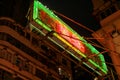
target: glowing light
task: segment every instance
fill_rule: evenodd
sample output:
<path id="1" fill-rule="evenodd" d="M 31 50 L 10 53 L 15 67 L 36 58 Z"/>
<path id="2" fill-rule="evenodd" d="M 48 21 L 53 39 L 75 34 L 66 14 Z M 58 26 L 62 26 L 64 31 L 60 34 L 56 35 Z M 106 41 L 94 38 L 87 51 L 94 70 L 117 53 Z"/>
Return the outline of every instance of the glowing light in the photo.
<path id="1" fill-rule="evenodd" d="M 50 32 L 51 31 L 55 31 L 55 33 L 53 33 L 53 35 L 62 41 L 71 48 L 75 51 L 80 55 L 85 58 L 87 58 L 88 55 L 96 54 L 100 54 L 99 55 L 91 59 L 88 59 L 88 63 L 89 62 L 94 65 L 94 66 L 98 68 L 105 74 L 107 74 L 107 67 L 105 63 L 104 56 L 101 54 L 98 53 L 100 52 L 96 50 L 91 44 L 87 43 L 88 42 L 70 27 L 59 18 L 51 11 L 39 2 L 36 0 L 34 1 L 33 12 L 33 20 L 41 26 L 46 30 Z M 80 58 L 76 56 L 71 53 L 70 54 L 74 56 L 79 60 L 78 58 Z M 85 64 L 89 67 L 91 66 L 86 63 Z M 63 48 L 62 45 L 57 44 L 59 45 L 59 46 Z M 54 42 L 54 39 L 53 41 L 50 37 L 49 39 Z M 100 59 L 99 60 L 99 61 L 95 59 L 96 58 Z M 56 44 L 58 43 L 56 42 L 55 42 Z"/>
<path id="2" fill-rule="evenodd" d="M 70 30 L 66 28 L 66 26 L 59 21 L 54 19 L 55 18 L 51 18 L 45 11 L 41 10 L 40 10 L 39 14 L 40 12 L 39 16 L 40 20 L 51 28 L 61 36 L 64 38 L 70 43 L 77 48 L 82 52 L 85 53 L 85 48 L 83 44 L 80 40 L 78 40 L 77 36 L 70 31 Z"/>

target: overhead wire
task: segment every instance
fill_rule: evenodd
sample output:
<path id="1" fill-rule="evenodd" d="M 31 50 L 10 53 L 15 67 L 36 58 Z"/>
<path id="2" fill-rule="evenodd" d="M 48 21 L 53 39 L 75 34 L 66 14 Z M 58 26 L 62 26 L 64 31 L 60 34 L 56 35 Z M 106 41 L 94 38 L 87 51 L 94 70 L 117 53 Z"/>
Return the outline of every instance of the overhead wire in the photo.
<path id="1" fill-rule="evenodd" d="M 95 32 L 93 30 L 88 28 L 82 24 L 81 24 L 70 18 L 54 10 L 53 11 L 53 12 L 62 17 L 78 25 L 91 32 Z"/>
<path id="2" fill-rule="evenodd" d="M 120 76 L 115 70 L 111 69 L 110 65 L 109 67 L 108 65 L 109 70 L 110 68 L 111 70 L 113 73 L 110 75 L 114 75 L 115 77 L 115 75 L 119 77 L 117 78 L 120 78 Z M 114 80 L 115 80 L 115 79 L 114 78 Z"/>
<path id="3" fill-rule="evenodd" d="M 91 29 L 78 22 L 77 22 L 74 20 L 58 12 L 54 10 L 53 11 L 53 12 L 62 17 L 72 22 L 85 29 L 91 32 L 96 34 L 97 36 L 97 33 Z M 102 38 L 88 38 L 86 37 L 84 38 L 88 40 L 89 39 L 97 39 L 95 40 L 100 39 L 104 39 Z M 93 44 L 94 46 L 104 49 L 103 47 L 99 45 Z M 60 35 L 64 35 L 66 36 L 68 35 L 62 34 Z M 60 33 L 59 32 L 59 34 L 60 34 Z M 71 38 L 72 38 L 72 37 L 71 36 Z M 74 39 L 75 39 L 75 38 L 74 37 Z M 106 50 L 106 49 L 105 48 L 105 50 Z"/>
<path id="4" fill-rule="evenodd" d="M 103 53 L 110 52 L 110 51 L 114 52 L 114 54 L 117 54 L 118 55 L 119 54 L 120 55 L 119 53 L 117 53 L 116 51 L 111 50 L 109 48 L 105 48 L 105 47 L 101 46 L 93 42 L 93 41 L 91 41 L 92 39 L 96 39 L 97 41 L 98 39 L 104 39 L 104 38 L 84 38 L 88 40 L 91 42 L 91 45 L 93 45 L 93 46 L 100 48 L 106 51 L 101 52 L 98 54 L 99 55 L 99 54 L 103 54 Z M 59 16 L 62 16 L 63 18 L 66 18 L 68 20 L 78 25 L 79 26 L 93 33 L 95 33 L 97 35 L 96 32 L 88 28 L 87 27 L 75 21 L 76 21 L 67 17 L 66 16 L 60 13 L 55 11 L 55 10 L 54 13 L 58 14 Z M 109 62 L 105 62 L 105 63 L 113 66 L 117 66 L 120 67 L 120 65 L 115 65 Z M 64 34 L 61 34 L 62 35 L 75 39 L 75 38 L 72 37 Z M 91 58 L 92 57 L 98 56 L 94 54 L 89 56 Z M 119 75 L 115 72 L 119 77 L 120 75 Z M 79 40 L 79 39 L 76 39 Z M 60 34 L 60 33 L 59 34 Z M 81 40 L 80 40 L 81 41 Z"/>
<path id="5" fill-rule="evenodd" d="M 98 54 L 103 54 L 109 52 L 107 53 L 111 52 L 115 52 L 113 53 L 120 56 L 120 54 L 118 52 L 111 50 L 108 48 L 103 47 L 99 45 L 92 41 L 90 41 L 90 43 L 91 45 L 99 48 L 104 50 L 105 51 L 100 52 L 97 54 L 92 54 L 86 57 L 90 58 L 89 59 L 93 57 L 100 55 Z M 79 39 L 74 38 L 70 36 L 64 34 L 58 33 L 60 35 L 66 36 L 76 40 L 78 40 L 84 43 L 86 41 L 83 41 Z M 57 33 L 57 32 L 56 31 L 56 33 Z"/>
<path id="6" fill-rule="evenodd" d="M 100 48 L 104 50 L 102 53 L 103 55 L 103 53 L 111 51 L 110 49 L 103 47 L 91 41 L 90 40 L 91 43 L 90 44 L 96 47 Z M 68 37 L 73 39 L 78 40 L 84 43 L 86 42 L 79 39 L 73 37 L 60 33 L 56 32 L 57 34 Z M 100 51 L 99 55 L 101 53 Z M 91 54 L 90 56 L 92 56 Z M 115 51 L 114 50 L 114 52 L 115 52 Z M 93 55 L 94 55 L 94 54 L 93 53 Z"/>
<path id="7" fill-rule="evenodd" d="M 91 29 L 90 29 L 83 25 L 79 23 L 72 19 L 71 19 L 60 13 L 55 11 L 53 11 L 53 12 L 62 17 L 67 19 L 68 20 L 72 22 L 85 29 L 91 32 L 96 34 L 96 32 Z M 95 46 L 104 50 L 106 50 L 98 54 L 102 54 L 105 53 L 109 51 L 113 51 L 107 48 L 105 48 L 91 41 L 90 40 L 91 44 L 91 45 Z M 86 38 L 86 37 L 84 38 L 88 40 L 97 39 L 95 40 L 100 39 L 104 39 L 102 38 Z M 72 37 L 67 35 L 58 33 L 58 34 L 63 35 L 74 39 L 76 39 Z M 113 65 L 112 63 L 105 62 L 108 64 L 112 64 Z M 96 55 L 89 55 L 92 56 L 98 56 Z M 75 40 L 79 40 L 80 39 L 77 39 Z M 115 51 L 114 51 L 112 52 L 117 52 Z M 57 32 L 56 31 L 56 33 L 57 33 Z M 82 40 L 80 40 L 80 41 L 81 41 Z"/>
<path id="8" fill-rule="evenodd" d="M 82 24 L 78 22 L 77 22 L 74 20 L 58 12 L 54 10 L 53 11 L 54 13 L 72 22 L 85 29 L 91 32 L 97 34 L 95 35 L 99 36 L 96 32 L 91 29 L 88 28 Z M 105 52 L 109 51 L 107 52 L 111 51 L 117 54 L 118 55 L 119 54 L 120 56 L 120 54 L 115 51 L 111 50 L 108 48 L 106 48 L 97 44 L 92 41 L 89 40 L 94 39 L 96 40 L 101 39 L 105 39 L 103 38 L 90 38 L 84 37 L 92 43 L 90 44 L 94 46 L 102 49 L 106 51 Z M 80 39 L 77 39 L 67 35 L 59 33 L 60 34 L 74 39 L 78 40 Z M 82 40 L 80 40 L 80 41 L 81 41 Z"/>
<path id="9" fill-rule="evenodd" d="M 78 40 L 85 43 L 86 42 L 79 39 L 69 36 L 68 35 L 56 32 L 54 32 L 60 35 L 62 35 L 73 39 Z M 97 44 L 92 41 L 88 40 L 91 42 L 90 44 L 97 47 L 102 49 L 105 50 L 107 49 Z M 84 38 L 84 37 L 83 36 L 83 38 Z M 88 42 L 87 41 L 87 43 L 88 43 Z"/>

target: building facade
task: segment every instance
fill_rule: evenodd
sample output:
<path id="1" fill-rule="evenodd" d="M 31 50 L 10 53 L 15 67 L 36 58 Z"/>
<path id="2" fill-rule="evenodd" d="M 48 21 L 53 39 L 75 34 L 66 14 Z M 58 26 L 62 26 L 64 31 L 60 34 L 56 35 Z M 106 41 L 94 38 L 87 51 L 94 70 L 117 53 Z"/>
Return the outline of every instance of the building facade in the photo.
<path id="1" fill-rule="evenodd" d="M 120 40 L 120 1 L 118 0 L 93 0 L 94 6 L 94 10 L 93 14 L 100 23 L 101 25 L 101 29 L 100 29 L 94 33 L 93 34 L 94 37 L 97 38 L 104 38 L 102 39 L 97 40 L 105 47 L 105 51 L 106 49 L 109 53 L 110 58 L 111 57 L 113 65 L 116 71 L 116 74 L 120 80 L 120 67 L 118 67 L 120 64 L 120 44 L 119 46 L 120 42 L 119 44 Z M 95 4 L 96 2 L 96 6 Z"/>
<path id="2" fill-rule="evenodd" d="M 57 26 L 56 25 L 56 21 L 54 25 L 54 19 L 44 14 L 46 14 L 43 9 L 43 11 L 40 9 L 44 8 L 39 5 L 40 6 L 35 13 L 37 13 L 38 14 L 33 16 L 33 15 L 32 11 L 28 16 L 28 20 L 31 22 L 25 27 L 23 27 L 20 25 L 15 21 L 9 18 L 4 17 L 0 17 L 0 62 L 1 60 L 0 67 L 0 79 L 3 80 L 77 80 L 81 79 L 86 80 L 90 80 L 99 75 L 103 76 L 107 74 L 107 68 L 104 59 L 103 55 L 99 54 L 99 51 L 98 51 L 93 47 L 89 44 L 84 43 L 88 46 L 86 46 L 87 53 L 86 55 L 82 53 L 83 56 L 80 55 L 82 51 L 80 51 L 72 45 L 66 41 L 70 46 L 67 45 L 60 40 L 54 36 L 52 34 L 52 30 L 50 33 L 48 26 L 54 27 L 53 25 Z M 71 42 L 77 43 L 80 41 L 75 40 L 76 38 L 74 39 L 70 39 Z M 98 57 L 94 56 L 91 58 L 88 57 L 91 55 L 99 55 Z M 37 24 L 41 21 L 45 23 L 41 24 Z M 65 26 L 64 23 L 63 24 L 57 24 L 58 26 L 61 25 Z M 49 30 L 45 30 L 46 28 L 46 24 L 47 24 L 47 29 Z M 53 24 L 52 23 L 48 23 L 46 22 L 51 22 L 52 20 Z M 64 31 L 60 31 L 62 32 L 66 32 L 65 29 Z M 60 18 L 59 20 L 58 18 L 58 23 L 62 22 L 59 22 Z M 37 19 L 38 23 L 35 23 Z M 56 41 L 56 44 L 52 43 Z M 33 10 L 33 5 L 32 4 L 32 8 Z M 36 10 L 37 9 L 34 9 L 35 12 Z M 53 16 L 51 17 L 55 17 L 57 16 Z M 58 45 L 61 44 L 61 46 Z M 80 46 L 79 46 L 79 47 L 83 48 Z M 54 13 L 49 13 L 52 14 Z M 71 35 L 66 35 L 69 36 Z M 75 36 L 74 34 L 73 37 Z M 86 76 L 87 73 L 87 78 Z"/>
<path id="3" fill-rule="evenodd" d="M 0 18 L 0 80 L 62 80 L 72 80 L 72 74 L 71 65 L 71 61 L 65 58 L 65 54 L 64 56 L 60 54 L 59 53 L 57 49 L 56 51 L 56 48 L 52 46 L 51 45 L 50 47 L 51 43 L 44 39 L 46 38 L 41 36 L 41 37 L 30 31 L 30 29 L 22 27 L 13 20 L 8 18 Z"/>

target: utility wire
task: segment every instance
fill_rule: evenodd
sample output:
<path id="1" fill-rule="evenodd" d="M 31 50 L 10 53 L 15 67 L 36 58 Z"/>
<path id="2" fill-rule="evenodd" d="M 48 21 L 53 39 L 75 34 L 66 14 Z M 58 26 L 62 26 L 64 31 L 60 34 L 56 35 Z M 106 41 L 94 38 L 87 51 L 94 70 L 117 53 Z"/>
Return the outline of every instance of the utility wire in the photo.
<path id="1" fill-rule="evenodd" d="M 96 43 L 92 42 L 92 46 L 93 45 L 100 48 L 106 50 L 104 51 L 99 53 L 99 54 L 95 54 L 88 56 L 90 58 L 94 57 L 100 54 L 101 54 L 108 52 L 113 50 L 110 50 L 101 46 L 97 45 Z M 64 34 L 58 33 L 60 35 L 66 36 L 76 40 L 78 40 L 82 42 L 85 42 L 79 39 L 74 38 L 70 36 Z M 120 68 L 120 65 L 115 65 L 111 63 L 107 62 L 105 63 L 111 65 L 115 66 L 119 66 Z M 120 55 L 120 54 L 115 51 L 112 52 L 116 52 L 115 53 Z M 90 42 L 90 44 L 91 44 L 91 43 Z"/>
<path id="2" fill-rule="evenodd" d="M 58 15 L 76 24 L 79 26 L 91 32 L 96 34 L 96 35 L 99 35 L 94 31 L 92 29 L 87 28 L 86 26 L 83 25 L 83 24 L 81 24 L 72 19 L 54 10 L 52 11 Z M 103 50 L 106 50 L 106 48 L 102 47 L 103 46 L 97 45 L 97 44 L 91 44 L 97 47 L 102 48 Z M 61 34 L 61 35 L 68 36 L 69 37 L 77 40 L 79 40 L 79 39 L 76 39 L 76 38 L 70 37 L 71 36 L 65 35 L 65 34 Z M 98 40 L 98 39 L 103 39 L 103 38 L 86 38 L 88 40 L 88 39 L 95 39 Z M 60 34 L 60 33 L 59 33 Z M 80 40 L 81 41 L 81 40 Z M 108 51 L 108 50 L 107 51 Z"/>
<path id="3" fill-rule="evenodd" d="M 100 54 L 100 53 L 102 54 L 108 52 L 114 52 L 114 54 L 119 55 L 120 55 L 118 52 L 108 49 L 110 48 L 106 48 L 102 46 L 101 46 L 90 40 L 89 39 L 90 44 L 94 46 L 104 50 L 105 51 L 99 53 L 99 54 L 95 55 L 96 54 L 91 55 L 89 55 L 94 57 Z M 62 35 L 73 39 L 78 40 L 84 43 L 86 41 L 79 40 L 81 39 L 74 38 L 70 36 L 60 33 L 56 32 L 57 33 L 60 35 Z M 88 57 L 89 57 L 90 56 L 88 56 Z M 93 55 L 94 55 L 94 56 L 93 56 Z"/>
<path id="4" fill-rule="evenodd" d="M 93 42 L 92 43 L 90 43 L 92 45 L 102 49 L 105 50 L 104 53 L 109 51 L 109 50 L 101 46 L 96 44 L 96 43 Z M 79 39 L 61 33 L 58 33 L 59 35 L 65 36 L 73 39 L 78 40 L 84 43 L 87 43 L 86 42 Z M 96 54 L 96 55 L 94 54 L 93 55 L 90 55 L 90 57 L 94 55 L 95 56 L 99 55 L 99 54 L 102 54 L 103 52 L 101 53 L 101 52 L 99 54 Z M 56 32 L 57 33 L 57 32 Z M 89 56 L 88 57 L 89 57 Z"/>
<path id="5" fill-rule="evenodd" d="M 52 11 L 57 14 L 58 15 L 59 15 L 64 18 L 78 25 L 91 32 L 93 33 L 95 32 L 91 29 L 90 29 L 83 25 L 79 23 L 72 19 L 71 19 L 68 17 L 54 10 Z"/>
<path id="6" fill-rule="evenodd" d="M 96 32 L 91 29 L 90 29 L 83 25 L 68 17 L 54 10 L 53 11 L 53 12 L 62 17 L 72 22 L 85 29 L 91 32 L 96 34 L 97 36 L 98 34 Z M 120 55 L 120 54 L 115 51 L 110 50 L 109 48 L 105 48 L 95 43 L 94 44 L 91 40 L 92 44 L 91 45 L 95 46 L 104 50 L 107 52 L 108 50 L 108 52 L 111 51 L 115 53 Z M 95 40 L 100 39 L 105 39 L 103 38 L 85 38 L 88 39 L 97 39 Z M 64 35 L 67 36 L 69 35 L 62 34 L 60 35 Z M 71 39 L 72 37 L 69 36 Z M 74 37 L 73 39 L 75 39 Z M 77 40 L 79 40 L 78 38 Z M 59 32 L 59 34 L 60 34 L 60 33 Z M 81 40 L 80 39 L 80 41 L 81 41 Z"/>
<path id="7" fill-rule="evenodd" d="M 72 22 L 85 29 L 97 35 L 98 37 L 98 34 L 93 30 L 89 28 L 78 22 L 77 22 L 74 20 L 58 12 L 54 10 L 53 11 L 53 12 L 62 17 Z M 91 39 L 104 39 L 102 38 L 88 38 Z"/>
<path id="8" fill-rule="evenodd" d="M 69 18 L 58 12 L 54 11 L 53 12 L 57 14 L 58 14 L 58 15 L 63 17 L 64 18 L 72 22 L 85 29 L 91 32 L 96 34 L 96 32 L 92 30 L 81 24 L 77 22 L 76 21 Z M 98 54 L 98 55 L 101 54 L 105 53 L 106 52 L 111 51 L 113 50 L 111 50 L 107 48 L 105 48 L 95 43 L 94 44 L 91 40 L 93 46 L 99 47 L 100 48 L 104 50 L 106 50 L 102 52 Z M 58 33 L 58 34 L 66 36 L 80 41 L 82 40 L 77 39 L 67 35 Z M 102 38 L 84 38 L 88 40 L 88 39 L 92 39 L 90 40 L 95 39 L 104 39 Z M 120 66 L 120 65 L 115 65 L 111 63 L 106 62 L 106 64 L 108 64 L 116 66 Z M 93 56 L 91 57 L 96 56 L 98 56 L 96 55 L 90 55 L 90 57 Z M 113 52 L 117 53 L 116 52 L 116 51 L 113 51 Z M 56 33 L 57 33 L 57 32 L 56 31 Z M 84 42 L 84 41 L 83 40 L 83 42 Z"/>
<path id="9" fill-rule="evenodd" d="M 115 51 L 108 49 L 110 48 L 105 48 L 91 41 L 89 41 L 93 43 L 91 45 L 98 47 L 104 50 L 106 50 L 96 55 L 94 54 L 87 57 L 90 58 L 91 58 L 96 56 L 100 54 L 101 54 L 112 51 L 113 52 L 115 52 L 113 53 L 118 55 L 119 54 L 120 56 L 120 54 Z M 55 13 L 63 17 L 76 24 L 91 32 L 97 34 L 95 35 L 99 35 L 97 33 L 83 25 L 67 17 L 62 14 L 55 11 L 54 10 Z M 97 39 L 95 40 L 101 39 L 105 39 L 103 38 L 84 38 L 88 40 Z M 104 63 L 109 64 L 113 66 L 117 66 L 120 67 L 120 65 L 115 65 L 111 63 L 106 62 Z M 74 39 L 76 38 L 74 38 L 72 37 L 64 34 L 60 34 Z M 120 75 L 115 72 L 119 77 Z M 75 39 L 77 40 L 79 40 L 79 39 Z M 80 40 L 80 41 L 81 41 L 82 40 Z"/>
<path id="10" fill-rule="evenodd" d="M 68 35 L 56 32 L 54 32 L 60 35 L 62 35 L 76 40 L 80 41 L 84 43 L 86 43 L 86 42 L 76 38 L 69 36 Z M 93 44 L 92 45 L 102 49 L 105 50 L 107 49 L 103 47 L 89 40 L 91 43 L 89 44 Z M 87 43 L 88 43 L 88 42 L 87 41 Z"/>

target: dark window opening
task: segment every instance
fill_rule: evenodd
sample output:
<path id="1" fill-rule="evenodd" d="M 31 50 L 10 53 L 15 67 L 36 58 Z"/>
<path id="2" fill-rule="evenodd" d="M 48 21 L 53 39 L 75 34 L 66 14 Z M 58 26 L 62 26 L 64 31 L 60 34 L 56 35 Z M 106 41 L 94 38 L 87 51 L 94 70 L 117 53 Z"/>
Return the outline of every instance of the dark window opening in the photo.
<path id="1" fill-rule="evenodd" d="M 47 80 L 44 78 L 46 78 L 46 74 L 42 71 L 36 68 L 35 76 L 36 76 L 41 79 L 43 80 Z"/>
<path id="2" fill-rule="evenodd" d="M 102 14 L 101 12 L 101 17 L 103 20 L 106 16 L 104 12 Z"/>
<path id="3" fill-rule="evenodd" d="M 39 46 L 39 43 L 37 39 L 33 37 L 32 38 L 32 44 L 37 45 L 35 46 Z"/>
<path id="4" fill-rule="evenodd" d="M 63 57 L 62 59 L 62 63 L 63 65 L 67 65 L 67 59 L 66 61 Z"/>
<path id="5" fill-rule="evenodd" d="M 22 29 L 17 26 L 17 29 L 16 29 L 19 34 L 24 36 L 25 34 L 25 33 Z"/>
<path id="6" fill-rule="evenodd" d="M 113 6 L 110 8 L 112 12 L 113 13 L 117 11 L 115 7 L 116 6 Z"/>
<path id="7" fill-rule="evenodd" d="M 26 37 L 29 41 L 30 39 L 30 34 L 28 33 L 26 33 Z"/>

